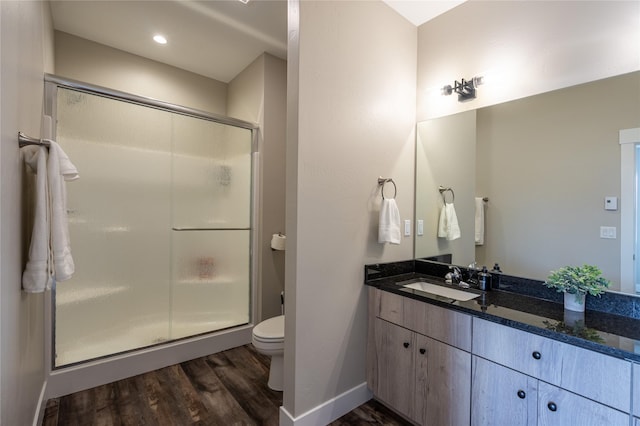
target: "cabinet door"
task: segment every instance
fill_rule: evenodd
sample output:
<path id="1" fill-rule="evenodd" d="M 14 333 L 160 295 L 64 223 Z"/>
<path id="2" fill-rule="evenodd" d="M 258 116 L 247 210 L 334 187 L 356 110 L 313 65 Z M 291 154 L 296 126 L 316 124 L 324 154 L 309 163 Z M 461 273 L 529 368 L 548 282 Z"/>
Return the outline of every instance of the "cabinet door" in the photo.
<path id="1" fill-rule="evenodd" d="M 375 352 L 373 360 L 374 374 L 373 391 L 375 396 L 405 416 L 410 416 L 414 398 L 415 386 L 413 354 L 415 344 L 414 333 L 406 329 L 380 319 L 375 318 Z"/>
<path id="2" fill-rule="evenodd" d="M 470 421 L 471 365 L 471 354 L 433 339 L 417 334 L 415 351 L 416 379 L 415 404 L 411 418 L 418 423 L 423 425 L 446 426 L 469 425 Z"/>
<path id="3" fill-rule="evenodd" d="M 523 374 L 478 357 L 474 356 L 473 361 L 471 389 L 471 426 L 535 426 L 537 422 L 537 380 Z"/>
<path id="4" fill-rule="evenodd" d="M 567 425 L 594 426 L 624 426 L 629 425 L 630 421 L 629 415 L 609 407 L 543 382 L 539 382 L 538 405 L 538 426 Z M 589 374 L 586 370 L 584 374 Z"/>

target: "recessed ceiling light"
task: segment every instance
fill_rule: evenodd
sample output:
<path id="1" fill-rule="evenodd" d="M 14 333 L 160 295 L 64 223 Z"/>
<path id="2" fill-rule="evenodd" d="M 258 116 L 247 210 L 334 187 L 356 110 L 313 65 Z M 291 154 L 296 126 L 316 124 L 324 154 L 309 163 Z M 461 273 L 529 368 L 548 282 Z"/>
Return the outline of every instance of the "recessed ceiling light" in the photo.
<path id="1" fill-rule="evenodd" d="M 249 3 L 250 0 L 239 0 L 240 2 L 245 4 Z"/>
<path id="2" fill-rule="evenodd" d="M 167 40 L 164 36 L 160 35 L 155 35 L 153 38 L 153 40 L 159 44 L 167 44 Z"/>

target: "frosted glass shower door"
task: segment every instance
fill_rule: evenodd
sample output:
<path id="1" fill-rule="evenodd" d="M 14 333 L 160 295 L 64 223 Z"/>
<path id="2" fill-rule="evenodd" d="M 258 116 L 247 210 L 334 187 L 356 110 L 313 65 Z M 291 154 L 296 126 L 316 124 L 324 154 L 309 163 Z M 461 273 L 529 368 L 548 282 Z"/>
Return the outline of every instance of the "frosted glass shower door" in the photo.
<path id="1" fill-rule="evenodd" d="M 179 107 L 176 113 L 164 106 L 144 106 L 144 100 L 128 101 L 58 86 L 56 105 L 56 139 L 79 170 L 80 179 L 67 185 L 69 230 L 76 270 L 71 280 L 57 283 L 54 293 L 54 368 L 133 350 L 177 339 L 248 324 L 250 320 L 252 215 L 252 131 L 185 114 Z"/>
<path id="2" fill-rule="evenodd" d="M 250 296 L 251 194 L 252 165 L 251 161 L 252 131 L 212 122 L 176 115 L 173 120 L 172 195 L 172 271 L 171 338 L 175 339 L 249 323 Z"/>
<path id="3" fill-rule="evenodd" d="M 79 170 L 80 179 L 67 185 L 70 235 L 76 270 L 72 280 L 57 283 L 55 294 L 55 366 L 66 365 L 150 345 L 169 338 L 170 283 L 170 227 L 171 113 L 77 91 L 59 88 L 57 100 L 57 140 Z"/>

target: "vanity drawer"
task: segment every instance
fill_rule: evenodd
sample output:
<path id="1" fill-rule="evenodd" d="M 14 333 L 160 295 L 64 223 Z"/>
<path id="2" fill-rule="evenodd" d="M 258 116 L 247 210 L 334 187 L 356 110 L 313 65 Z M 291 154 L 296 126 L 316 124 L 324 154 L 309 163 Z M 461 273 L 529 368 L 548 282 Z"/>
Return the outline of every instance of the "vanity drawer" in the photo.
<path id="1" fill-rule="evenodd" d="M 377 290 L 377 312 L 376 316 L 414 331 L 468 352 L 471 350 L 471 316 L 427 303 L 387 292 Z"/>
<path id="2" fill-rule="evenodd" d="M 640 364 L 635 363 L 633 366 L 633 403 L 632 401 L 633 407 L 633 415 L 640 418 Z M 640 426 L 640 419 L 636 420 L 637 426 Z"/>
<path id="3" fill-rule="evenodd" d="M 472 350 L 474 354 L 541 380 L 623 411 L 629 414 L 630 408 L 629 396 L 631 391 L 631 363 L 622 360 L 540 336 L 480 319 L 473 318 L 473 343 Z"/>

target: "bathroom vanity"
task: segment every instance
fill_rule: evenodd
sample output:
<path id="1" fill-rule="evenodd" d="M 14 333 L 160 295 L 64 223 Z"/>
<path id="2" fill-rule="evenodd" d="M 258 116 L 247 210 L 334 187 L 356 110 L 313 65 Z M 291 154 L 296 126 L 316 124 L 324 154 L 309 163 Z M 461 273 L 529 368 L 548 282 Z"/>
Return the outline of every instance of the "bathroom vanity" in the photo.
<path id="1" fill-rule="evenodd" d="M 627 296 L 629 300 L 606 300 L 595 305 L 600 311 L 587 308 L 586 314 L 579 318 L 564 309 L 558 295 L 534 281 L 504 276 L 499 289 L 487 292 L 471 290 L 477 297 L 467 301 L 450 299 L 402 286 L 404 281 L 420 279 L 444 285 L 443 274 L 447 269 L 442 264 L 418 265 L 417 272 L 414 261 L 413 271 L 408 262 L 385 265 L 367 265 L 365 269 L 369 312 L 367 367 L 367 382 L 377 399 L 417 424 L 426 425 L 625 425 L 640 426 L 640 325 L 637 297 Z M 607 305 L 614 303 L 626 313 L 607 311 Z"/>

